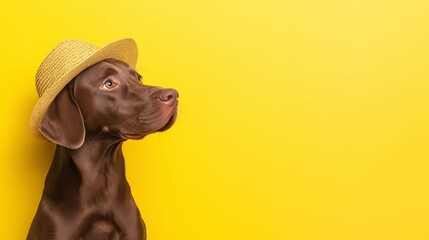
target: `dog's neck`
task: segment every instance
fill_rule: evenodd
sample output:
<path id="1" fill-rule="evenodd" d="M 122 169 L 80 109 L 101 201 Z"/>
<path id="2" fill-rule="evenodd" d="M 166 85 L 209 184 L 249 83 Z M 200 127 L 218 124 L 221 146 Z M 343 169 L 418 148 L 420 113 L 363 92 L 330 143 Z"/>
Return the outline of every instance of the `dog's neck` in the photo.
<path id="1" fill-rule="evenodd" d="M 125 181 L 125 170 L 124 159 L 122 151 L 122 141 L 114 141 L 110 139 L 99 139 L 95 140 L 86 140 L 80 148 L 73 150 L 69 150 L 70 155 L 81 174 L 82 183 L 80 187 L 82 192 L 86 192 L 88 193 L 81 196 L 87 196 L 91 198 L 91 192 L 101 190 L 101 192 L 110 191 L 114 194 L 117 193 L 118 189 L 122 188 L 121 184 Z M 106 173 L 110 171 L 110 175 Z"/>
<path id="2" fill-rule="evenodd" d="M 83 196 L 92 196 L 91 192 L 95 192 L 104 188 L 112 189 L 116 194 L 120 194 L 118 189 L 123 189 L 121 185 L 126 184 L 124 158 L 122 152 L 122 145 L 123 141 L 118 140 L 106 139 L 89 140 L 87 139 L 81 147 L 77 149 L 69 149 L 58 145 L 54 157 L 53 161 L 45 182 L 45 192 L 55 198 L 62 199 L 67 198 L 71 195 L 76 195 L 85 192 L 90 194 L 81 194 Z M 108 170 L 112 174 L 105 174 Z"/>
<path id="3" fill-rule="evenodd" d="M 124 175 L 124 160 L 122 152 L 122 141 L 115 140 L 109 139 L 102 139 L 92 140 L 86 139 L 84 143 L 80 148 L 76 149 L 69 149 L 70 155 L 76 165 L 80 171 L 82 175 L 83 180 L 90 180 L 97 176 L 96 172 L 100 174 L 102 169 L 108 170 L 112 170 L 120 174 Z"/>

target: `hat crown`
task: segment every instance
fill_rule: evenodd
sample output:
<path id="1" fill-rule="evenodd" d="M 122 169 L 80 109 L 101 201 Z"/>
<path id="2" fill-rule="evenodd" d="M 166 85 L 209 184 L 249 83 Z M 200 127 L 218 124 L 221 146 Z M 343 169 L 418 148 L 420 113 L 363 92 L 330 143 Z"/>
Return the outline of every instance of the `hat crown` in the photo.
<path id="1" fill-rule="evenodd" d="M 48 55 L 44 60 L 38 69 L 36 75 L 36 89 L 38 93 L 39 97 L 41 97 L 45 91 L 47 89 L 69 72 L 99 50 L 100 48 L 89 43 L 83 41 L 77 40 L 66 40 L 57 45 Z"/>

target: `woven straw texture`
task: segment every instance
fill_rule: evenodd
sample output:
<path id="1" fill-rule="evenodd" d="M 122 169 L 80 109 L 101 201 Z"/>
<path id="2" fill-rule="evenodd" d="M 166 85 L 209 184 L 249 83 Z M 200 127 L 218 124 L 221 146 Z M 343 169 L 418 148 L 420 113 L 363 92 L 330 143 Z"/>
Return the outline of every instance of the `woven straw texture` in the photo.
<path id="1" fill-rule="evenodd" d="M 30 122 L 30 131 L 37 138 L 47 140 L 39 130 L 41 120 L 51 103 L 57 95 L 74 77 L 87 68 L 103 60 L 111 58 L 117 59 L 126 62 L 131 66 L 135 67 L 137 60 L 137 46 L 134 40 L 126 38 L 113 42 L 101 48 L 86 42 L 77 40 L 67 40 L 61 43 L 51 51 L 51 53 L 47 56 L 38 69 L 36 75 L 36 89 L 39 96 L 39 100 L 33 110 Z"/>

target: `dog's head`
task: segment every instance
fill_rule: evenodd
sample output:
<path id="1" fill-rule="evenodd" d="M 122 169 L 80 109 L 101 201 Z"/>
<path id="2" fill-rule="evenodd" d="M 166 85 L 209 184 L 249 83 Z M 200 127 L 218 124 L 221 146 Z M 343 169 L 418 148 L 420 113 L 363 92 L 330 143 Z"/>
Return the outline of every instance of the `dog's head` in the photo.
<path id="1" fill-rule="evenodd" d="M 159 131 L 165 131 L 173 125 L 177 116 L 178 94 L 176 90 L 144 85 L 140 75 L 134 68 L 119 60 L 109 59 L 98 63 L 88 68 L 75 77 L 56 97 L 49 107 L 41 122 L 39 129 L 46 138 L 55 143 L 69 148 L 76 149 L 82 145 L 86 139 L 115 138 L 119 140 L 134 139 L 140 139 L 149 134 Z"/>

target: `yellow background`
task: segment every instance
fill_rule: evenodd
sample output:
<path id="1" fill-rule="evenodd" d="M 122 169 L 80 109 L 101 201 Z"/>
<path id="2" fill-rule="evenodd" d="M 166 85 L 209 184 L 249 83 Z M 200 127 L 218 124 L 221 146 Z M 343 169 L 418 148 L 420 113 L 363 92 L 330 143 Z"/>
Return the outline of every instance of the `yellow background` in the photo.
<path id="1" fill-rule="evenodd" d="M 227 0 L 205 1 L 200 0 L 106 1 L 9 1 L 0 2 L 0 101 L 0 159 L 1 205 L 0 239 L 24 239 L 39 202 L 45 177 L 53 154 L 54 145 L 33 139 L 28 130 L 29 118 L 37 99 L 33 77 L 38 66 L 51 49 L 62 40 L 71 38 L 85 40 L 100 46 L 123 37 L 131 37 L 137 41 L 140 55 L 137 68 L 141 71 L 146 83 L 177 88 L 180 93 L 179 119 L 171 130 L 153 135 L 142 141 L 127 142 L 124 148 L 127 166 L 127 175 L 138 205 L 147 224 L 149 240 L 222 240 L 243 239 L 249 240 L 390 239 L 429 239 L 429 1 L 420 0 L 301 0 Z"/>

